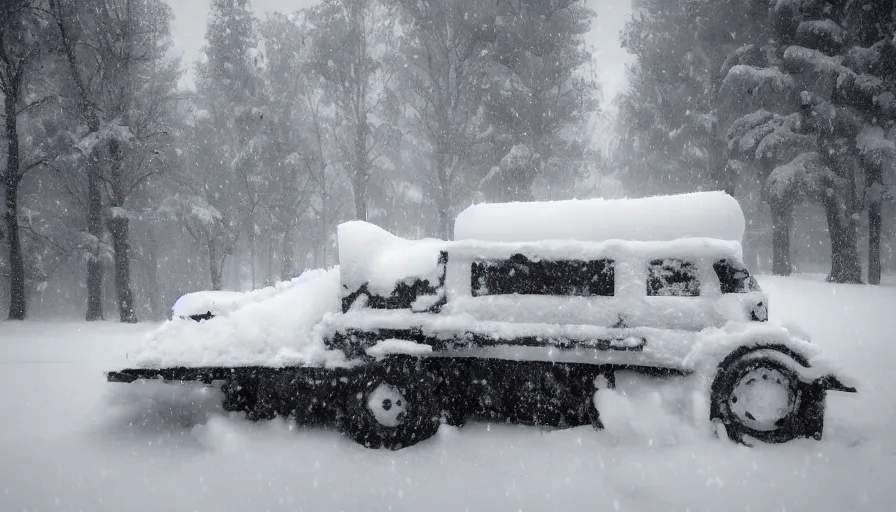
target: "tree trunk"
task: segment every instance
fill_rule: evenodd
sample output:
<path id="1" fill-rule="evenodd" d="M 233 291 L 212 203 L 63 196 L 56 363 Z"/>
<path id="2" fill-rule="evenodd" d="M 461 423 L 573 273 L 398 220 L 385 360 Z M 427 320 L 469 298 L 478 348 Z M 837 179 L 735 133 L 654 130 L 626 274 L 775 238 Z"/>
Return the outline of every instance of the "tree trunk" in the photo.
<path id="1" fill-rule="evenodd" d="M 121 216 L 113 216 L 109 222 L 109 228 L 113 241 L 115 273 L 115 284 L 120 314 L 120 322 L 125 323 L 134 323 L 138 321 L 136 314 L 130 280 L 130 267 L 129 219 Z"/>
<path id="2" fill-rule="evenodd" d="M 281 271 L 280 276 L 281 280 L 285 281 L 295 277 L 295 247 L 294 226 L 287 226 L 282 235 Z"/>
<path id="3" fill-rule="evenodd" d="M 450 240 L 452 237 L 452 230 L 453 220 L 450 215 L 451 203 L 451 181 L 450 177 L 451 169 L 449 164 L 451 157 L 445 149 L 439 149 L 435 159 L 436 171 L 436 175 L 438 179 L 438 188 L 436 200 L 439 220 L 440 236 L 445 240 Z"/>
<path id="4" fill-rule="evenodd" d="M 251 214 L 248 220 L 246 229 L 247 233 L 247 241 L 250 263 L 250 268 L 251 288 L 252 290 L 256 289 L 256 235 L 254 225 L 253 218 Z"/>
<path id="5" fill-rule="evenodd" d="M 441 235 L 444 240 L 452 240 L 452 220 L 446 200 L 442 196 L 439 199 L 438 211 Z"/>
<path id="6" fill-rule="evenodd" d="M 209 231 L 207 239 L 207 246 L 209 261 L 209 267 L 211 286 L 212 290 L 222 290 L 222 281 L 221 277 L 222 269 L 219 265 L 217 251 L 212 234 Z"/>
<path id="7" fill-rule="evenodd" d="M 328 238 L 329 217 L 327 211 L 329 200 L 327 191 L 323 188 L 322 193 L 320 217 L 319 228 L 319 239 L 320 247 L 318 253 L 320 257 L 321 264 L 316 266 L 323 268 L 326 268 L 329 263 L 328 259 L 329 237 Z"/>
<path id="8" fill-rule="evenodd" d="M 274 282 L 274 244 L 274 236 L 267 236 L 266 239 L 267 243 L 266 246 L 267 257 L 265 273 L 265 286 L 271 286 Z"/>
<path id="9" fill-rule="evenodd" d="M 104 319 L 102 302 L 103 298 L 102 289 L 103 289 L 104 271 L 102 262 L 98 259 L 96 255 L 90 255 L 87 262 L 87 271 L 86 282 L 88 295 L 86 321 L 100 321 Z"/>
<path id="10" fill-rule="evenodd" d="M 857 228 L 848 212 L 841 215 L 835 193 L 830 195 L 825 195 L 822 201 L 825 210 L 831 244 L 831 271 L 827 278 L 828 282 L 843 283 L 853 283 L 858 284 L 862 283 L 861 274 L 861 266 L 858 253 Z"/>
<path id="11" fill-rule="evenodd" d="M 354 82 L 351 86 L 352 92 L 354 125 L 353 172 L 352 179 L 356 219 L 364 221 L 368 221 L 368 199 L 367 195 L 369 179 L 368 172 L 367 138 L 368 134 L 367 117 L 367 84 L 368 76 L 358 75 L 365 66 L 364 62 L 368 59 L 362 8 L 361 2 L 353 1 L 350 6 L 350 29 L 355 40 L 352 48 L 355 71 Z"/>
<path id="12" fill-rule="evenodd" d="M 5 178 L 6 227 L 7 225 L 10 271 L 10 297 L 9 320 L 25 320 L 27 313 L 27 305 L 25 285 L 25 273 L 18 222 L 18 208 L 17 199 L 20 169 L 18 132 L 16 112 L 17 94 L 10 94 L 5 97 L 5 104 L 7 151 L 7 161 Z"/>
<path id="13" fill-rule="evenodd" d="M 103 264 L 99 250 L 103 234 L 102 211 L 102 203 L 99 179 L 100 174 L 99 161 L 94 155 L 87 160 L 88 194 L 88 233 L 94 238 L 95 246 L 88 256 L 86 281 L 87 293 L 87 304 L 86 321 L 103 320 L 102 292 L 103 284 Z M 51 0 L 50 5 L 56 23 L 60 32 L 60 41 L 63 47 L 70 72 L 78 92 L 78 108 L 88 127 L 88 134 L 95 133 L 99 130 L 100 121 L 95 107 L 88 97 L 87 90 L 80 74 L 80 70 L 74 50 L 74 46 L 68 35 L 65 25 L 65 19 L 57 2 Z"/>
<path id="14" fill-rule="evenodd" d="M 366 157 L 364 149 L 366 137 L 366 129 L 359 128 L 356 135 L 355 146 L 355 153 L 354 172 L 352 178 L 352 191 L 355 201 L 355 219 L 360 220 L 367 221 L 367 172 Z"/>
<path id="15" fill-rule="evenodd" d="M 881 265 L 880 246 L 882 223 L 881 203 L 878 198 L 872 197 L 868 204 L 869 243 L 868 258 L 868 284 L 879 285 L 881 278 Z M 874 169 L 866 167 L 867 187 L 878 186 L 882 186 L 882 173 L 880 168 Z"/>
<path id="16" fill-rule="evenodd" d="M 111 162 L 110 177 L 112 191 L 111 204 L 112 208 L 108 226 L 113 242 L 115 274 L 115 286 L 120 315 L 120 322 L 125 323 L 134 323 L 138 322 L 134 306 L 133 293 L 131 285 L 129 227 L 129 221 L 123 208 L 125 198 L 123 170 L 124 158 L 119 141 L 112 139 L 109 145 L 109 154 Z"/>
<path id="17" fill-rule="evenodd" d="M 104 266 L 100 247 L 102 243 L 103 235 L 102 212 L 102 202 L 100 186 L 100 164 L 99 159 L 93 157 L 88 160 L 87 166 L 88 184 L 88 232 L 93 238 L 95 244 L 87 261 L 87 275 L 86 279 L 87 291 L 87 308 L 86 321 L 92 321 L 104 320 L 103 307 L 103 294 Z"/>
<path id="18" fill-rule="evenodd" d="M 165 319 L 165 314 L 162 310 L 158 275 L 158 239 L 154 228 L 150 225 L 147 230 L 147 255 L 146 268 L 149 300 L 151 313 L 154 319 Z"/>
<path id="19" fill-rule="evenodd" d="M 721 190 L 734 197 L 735 189 L 735 178 L 730 171 L 728 164 L 728 155 L 726 146 L 722 136 L 716 136 L 711 139 L 709 146 L 709 167 L 710 177 L 717 190 Z"/>
<path id="20" fill-rule="evenodd" d="M 771 204 L 772 218 L 773 238 L 772 242 L 773 250 L 773 275 L 786 276 L 791 275 L 792 269 L 790 258 L 790 234 L 792 229 L 793 211 L 793 205 L 788 203 L 778 204 L 777 202 Z"/>
<path id="21" fill-rule="evenodd" d="M 881 206 L 879 202 L 869 204 L 868 212 L 869 234 L 868 271 L 868 284 L 875 285 L 879 285 L 881 281 L 881 261 L 880 248 L 882 221 Z"/>

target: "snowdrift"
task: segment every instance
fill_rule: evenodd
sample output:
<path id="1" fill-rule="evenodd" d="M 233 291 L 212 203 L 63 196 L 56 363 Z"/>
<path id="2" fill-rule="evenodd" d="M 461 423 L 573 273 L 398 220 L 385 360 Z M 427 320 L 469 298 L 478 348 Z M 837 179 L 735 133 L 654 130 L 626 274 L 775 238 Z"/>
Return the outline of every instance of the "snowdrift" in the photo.
<path id="1" fill-rule="evenodd" d="M 303 274 L 297 278 L 287 281 L 279 282 L 272 286 L 246 292 L 226 291 L 202 291 L 185 294 L 176 301 L 172 308 L 173 317 L 188 317 L 192 315 L 200 315 L 208 313 L 217 316 L 226 315 L 246 305 L 268 299 L 290 289 L 308 277 L 310 274 Z"/>
<path id="2" fill-rule="evenodd" d="M 745 227 L 745 220 L 739 204 L 734 198 L 722 192 L 699 192 L 678 195 L 616 200 L 595 199 L 537 202 L 490 203 L 471 206 L 459 214 L 455 222 L 454 239 L 459 240 L 473 240 L 503 242 L 531 242 L 545 240 L 603 241 L 613 239 L 649 241 L 668 241 L 680 238 L 695 237 L 714 238 L 741 242 Z"/>
<path id="3" fill-rule="evenodd" d="M 339 311 L 339 267 L 326 270 L 309 270 L 294 280 L 269 288 L 232 296 L 229 305 L 235 308 L 230 314 L 199 322 L 178 318 L 168 321 L 150 335 L 136 355 L 136 361 L 139 366 L 148 368 L 182 366 L 280 366 L 338 364 L 342 353 L 325 350 L 319 330 L 314 328 L 326 314 Z"/>

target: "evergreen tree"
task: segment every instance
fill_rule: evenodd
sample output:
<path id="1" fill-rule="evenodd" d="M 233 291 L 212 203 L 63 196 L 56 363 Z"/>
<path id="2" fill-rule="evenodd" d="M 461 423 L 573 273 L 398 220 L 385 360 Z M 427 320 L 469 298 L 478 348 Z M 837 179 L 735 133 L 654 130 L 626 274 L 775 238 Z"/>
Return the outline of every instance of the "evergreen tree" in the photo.
<path id="1" fill-rule="evenodd" d="M 740 155 L 757 162 L 764 175 L 775 218 L 776 272 L 789 273 L 787 234 L 794 193 L 803 190 L 824 207 L 831 246 L 831 269 L 828 279 L 837 282 L 862 282 L 862 272 L 858 249 L 858 223 L 861 211 L 868 206 L 871 217 L 872 245 L 869 277 L 872 282 L 879 282 L 879 206 L 864 184 L 881 183 L 884 166 L 896 155 L 895 137 L 887 137 L 896 122 L 892 105 L 896 51 L 893 39 L 893 20 L 879 14 L 893 11 L 893 1 L 871 2 L 866 10 L 816 1 L 796 2 L 781 0 L 769 10 L 774 38 L 740 48 L 726 64 L 723 89 L 731 122 L 729 147 Z"/>
<path id="2" fill-rule="evenodd" d="M 223 285 L 221 273 L 226 257 L 234 252 L 239 231 L 245 232 L 250 256 L 250 270 L 253 288 L 255 284 L 256 229 L 255 218 L 260 201 L 259 179 L 261 154 L 259 139 L 264 113 L 261 109 L 262 84 L 259 71 L 264 63 L 264 57 L 258 46 L 257 21 L 252 13 L 248 0 L 216 0 L 211 4 L 203 59 L 197 66 L 197 138 L 192 170 L 198 172 L 192 177 L 194 194 L 189 197 L 197 200 L 202 210 L 215 214 L 198 217 L 203 221 L 201 235 L 207 246 L 212 287 L 219 290 Z"/>
<path id="3" fill-rule="evenodd" d="M 495 159 L 498 163 L 482 182 L 487 194 L 498 199 L 532 199 L 535 180 L 542 180 L 547 188 L 570 179 L 569 173 L 576 168 L 569 160 L 583 160 L 585 142 L 580 136 L 589 117 L 597 112 L 597 85 L 590 73 L 591 54 L 585 49 L 584 36 L 589 30 L 593 13 L 577 0 L 510 0 L 497 3 L 498 12 L 495 21 L 495 41 L 492 56 L 492 82 L 486 102 L 486 120 L 496 128 Z"/>

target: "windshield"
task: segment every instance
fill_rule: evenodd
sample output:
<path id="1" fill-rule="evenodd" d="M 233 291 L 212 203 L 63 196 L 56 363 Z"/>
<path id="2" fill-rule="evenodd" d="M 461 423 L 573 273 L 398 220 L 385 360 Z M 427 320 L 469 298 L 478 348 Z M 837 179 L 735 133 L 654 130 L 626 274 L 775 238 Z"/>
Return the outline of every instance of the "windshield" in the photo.
<path id="1" fill-rule="evenodd" d="M 743 293 L 760 290 L 759 285 L 742 263 L 724 259 L 716 262 L 713 266 L 715 272 L 719 280 L 722 293 Z"/>

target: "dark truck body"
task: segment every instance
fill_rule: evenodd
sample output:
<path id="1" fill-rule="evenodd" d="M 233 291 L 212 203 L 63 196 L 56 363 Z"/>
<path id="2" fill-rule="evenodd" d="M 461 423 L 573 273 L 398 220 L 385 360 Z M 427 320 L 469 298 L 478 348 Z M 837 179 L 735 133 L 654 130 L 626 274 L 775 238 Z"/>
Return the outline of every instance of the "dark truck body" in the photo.
<path id="1" fill-rule="evenodd" d="M 739 242 L 711 239 L 629 242 L 624 241 L 533 243 L 426 242 L 422 250 L 371 225 L 357 222 L 340 226 L 342 312 L 326 320 L 325 347 L 343 352 L 348 363 L 342 366 L 254 366 L 127 369 L 106 374 L 109 382 L 126 383 L 155 379 L 171 382 L 193 381 L 222 387 L 225 411 L 244 411 L 251 420 L 285 415 L 305 424 L 334 425 L 366 447 L 402 448 L 428 438 L 442 422 L 461 426 L 468 418 L 555 426 L 602 425 L 593 397 L 602 388 L 612 388 L 619 372 L 634 372 L 660 378 L 695 376 L 706 380 L 711 422 L 722 426 L 733 441 L 781 442 L 800 437 L 821 438 L 826 391 L 856 391 L 812 355 L 811 344 L 768 322 L 768 299 L 743 266 Z M 770 384 L 785 392 L 786 400 L 761 419 L 742 405 L 752 389 Z M 395 245 L 378 253 L 369 243 L 350 251 L 342 238 L 351 233 L 355 238 Z M 419 269 L 418 273 L 384 280 L 375 275 L 379 267 Z M 214 316 L 198 310 L 192 320 L 215 322 Z M 408 253 L 417 260 L 402 263 Z"/>

